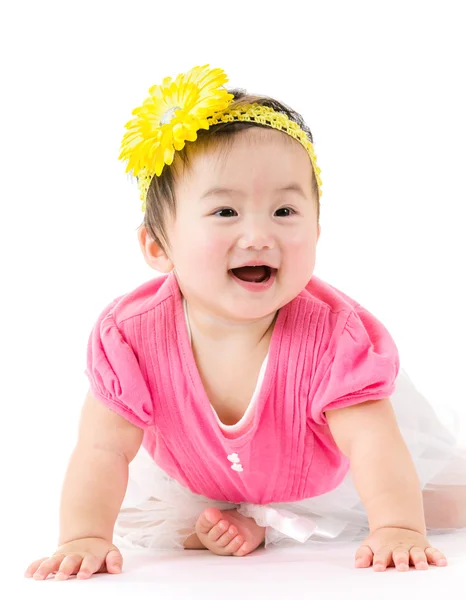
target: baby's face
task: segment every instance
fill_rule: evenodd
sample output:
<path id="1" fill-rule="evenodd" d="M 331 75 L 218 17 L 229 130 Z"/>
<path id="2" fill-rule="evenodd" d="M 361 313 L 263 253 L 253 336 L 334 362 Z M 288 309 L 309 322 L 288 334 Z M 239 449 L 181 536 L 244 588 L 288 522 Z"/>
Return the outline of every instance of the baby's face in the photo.
<path id="1" fill-rule="evenodd" d="M 169 254 L 174 266 L 182 293 L 192 305 L 229 320 L 244 321 L 261 318 L 273 313 L 297 296 L 310 280 L 314 269 L 317 242 L 320 232 L 317 222 L 316 193 L 312 188 L 312 166 L 308 154 L 298 142 L 275 130 L 252 128 L 236 136 L 231 147 L 211 150 L 194 157 L 187 172 L 176 186 L 177 217 L 166 225 L 170 247 Z M 231 270 L 247 264 L 266 265 L 274 269 L 257 269 L 258 273 L 270 278 L 264 283 L 246 283 L 235 276 L 248 277 L 247 273 Z"/>

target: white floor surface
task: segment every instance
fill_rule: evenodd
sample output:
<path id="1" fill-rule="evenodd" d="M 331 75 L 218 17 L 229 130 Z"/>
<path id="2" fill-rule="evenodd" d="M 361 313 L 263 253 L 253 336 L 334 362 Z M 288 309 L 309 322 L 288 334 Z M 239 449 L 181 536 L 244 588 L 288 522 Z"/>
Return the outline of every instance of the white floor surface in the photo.
<path id="1" fill-rule="evenodd" d="M 327 543 L 319 548 L 298 545 L 291 547 L 261 549 L 244 558 L 217 556 L 207 551 L 175 551 L 123 550 L 124 562 L 123 572 L 118 575 L 99 574 L 85 581 L 74 578 L 59 583 L 51 578 L 42 582 L 23 578 L 23 573 L 30 557 L 15 555 L 13 568 L 1 578 L 8 591 L 4 598 L 29 598 L 50 600 L 57 598 L 94 600 L 105 598 L 133 600 L 218 600 L 241 600 L 257 598 L 314 599 L 341 598 L 347 600 L 411 599 L 428 600 L 454 598 L 466 598 L 466 530 L 453 534 L 429 536 L 429 542 L 447 556 L 449 563 L 447 567 L 430 567 L 425 571 L 397 572 L 393 567 L 384 572 L 375 572 L 371 569 L 355 569 L 353 559 L 358 544 Z"/>

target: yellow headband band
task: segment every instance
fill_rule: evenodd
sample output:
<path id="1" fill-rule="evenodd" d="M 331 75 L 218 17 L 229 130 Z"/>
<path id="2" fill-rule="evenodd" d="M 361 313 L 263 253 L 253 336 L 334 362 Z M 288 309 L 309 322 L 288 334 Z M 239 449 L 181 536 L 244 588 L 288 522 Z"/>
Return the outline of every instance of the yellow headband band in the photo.
<path id="1" fill-rule="evenodd" d="M 222 69 L 210 69 L 206 66 L 192 68 L 188 73 L 179 75 L 174 82 L 171 78 L 164 79 L 161 85 L 155 85 L 149 89 L 150 95 L 139 108 L 134 109 L 132 113 L 136 118 L 128 122 L 125 126 L 128 130 L 123 137 L 119 159 L 128 161 L 126 172 L 132 171 L 134 176 L 138 177 L 138 185 L 143 212 L 145 212 L 147 193 L 153 176 L 160 176 L 164 166 L 172 164 L 175 151 L 181 150 L 187 141 L 196 141 L 198 129 L 206 129 L 219 123 L 242 122 L 255 122 L 286 133 L 301 143 L 310 157 L 317 183 L 320 198 L 322 183 L 313 145 L 298 124 L 291 120 L 284 114 L 258 104 L 244 104 L 232 109 L 228 107 L 234 98 L 223 86 L 227 79 Z"/>

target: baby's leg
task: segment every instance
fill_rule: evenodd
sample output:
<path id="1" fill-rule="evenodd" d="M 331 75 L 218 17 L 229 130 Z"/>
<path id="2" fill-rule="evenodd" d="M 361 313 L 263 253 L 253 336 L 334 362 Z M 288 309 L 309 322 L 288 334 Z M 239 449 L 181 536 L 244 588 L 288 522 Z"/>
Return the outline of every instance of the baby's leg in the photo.
<path id="1" fill-rule="evenodd" d="M 197 537 L 197 533 L 194 533 L 190 535 L 185 539 L 183 544 L 185 549 L 207 549 L 205 545 L 200 541 L 198 535 Z M 185 530 L 181 530 L 177 533 L 186 535 L 189 532 Z"/>
<path id="2" fill-rule="evenodd" d="M 190 536 L 185 542 L 185 548 L 199 548 L 206 547 L 214 553 L 223 556 L 245 556 L 251 553 L 265 541 L 265 528 L 259 526 L 254 519 L 243 516 L 235 509 L 223 511 L 213 507 L 209 507 L 202 512 L 196 523 L 196 536 Z"/>
<path id="3" fill-rule="evenodd" d="M 173 548 L 178 543 L 189 549 L 204 549 L 205 545 L 201 544 L 195 530 L 194 523 L 192 528 L 186 528 L 174 531 L 170 535 L 170 529 L 166 527 L 170 522 L 166 519 L 156 519 L 154 512 L 141 509 L 137 507 L 125 507 L 120 510 L 115 526 L 115 533 L 118 538 L 125 538 L 133 545 L 147 548 L 148 542 L 151 547 L 157 547 L 157 542 L 162 537 L 165 544 L 171 538 L 173 542 Z M 150 501 L 157 502 L 158 500 L 150 497 Z M 144 531 L 139 533 L 142 528 Z"/>
<path id="4" fill-rule="evenodd" d="M 427 488 L 423 490 L 423 499 L 426 525 L 427 529 L 458 529 L 466 527 L 466 486 L 462 485 L 441 485 L 429 484 Z"/>
<path id="5" fill-rule="evenodd" d="M 445 466 L 423 489 L 423 499 L 426 525 L 427 529 L 461 529 L 466 527 L 466 455 L 461 452 L 447 462 Z"/>
<path id="6" fill-rule="evenodd" d="M 217 554 L 224 555 L 244 556 L 252 551 L 263 541 L 265 536 L 264 529 L 258 526 L 254 520 L 238 514 L 235 509 L 222 512 L 212 507 L 203 511 L 195 523 L 195 531 L 191 528 L 179 529 L 171 535 L 186 549 L 208 549 Z M 137 545 L 146 546 L 142 538 L 150 539 L 150 530 L 156 531 L 157 527 L 163 527 L 166 520 L 152 520 L 153 514 L 135 507 L 121 509 L 116 526 L 117 535 L 125 535 Z M 143 528 L 147 531 L 140 535 L 137 530 Z M 225 529 L 221 531 L 216 531 L 225 523 Z M 212 521 L 205 520 L 208 518 L 213 519 Z M 156 501 L 155 497 L 150 499 Z"/>

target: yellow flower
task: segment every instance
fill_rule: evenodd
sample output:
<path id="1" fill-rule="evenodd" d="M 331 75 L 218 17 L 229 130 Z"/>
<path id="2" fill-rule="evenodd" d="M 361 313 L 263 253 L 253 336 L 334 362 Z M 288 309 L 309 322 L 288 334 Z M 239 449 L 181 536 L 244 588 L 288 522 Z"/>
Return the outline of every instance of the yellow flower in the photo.
<path id="1" fill-rule="evenodd" d="M 222 69 L 209 69 L 209 65 L 195 67 L 186 73 L 178 75 L 174 81 L 169 77 L 165 78 L 161 85 L 154 85 L 149 90 L 150 95 L 141 106 L 133 110 L 132 114 L 137 117 L 124 125 L 128 129 L 123 138 L 119 159 L 128 161 L 126 172 L 133 171 L 133 176 L 141 175 L 148 180 L 154 175 L 160 176 L 165 164 L 172 164 L 175 152 L 183 149 L 186 141 L 196 141 L 198 129 L 209 129 L 206 117 L 226 109 L 234 96 L 221 87 L 228 81 L 227 77 Z"/>

